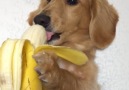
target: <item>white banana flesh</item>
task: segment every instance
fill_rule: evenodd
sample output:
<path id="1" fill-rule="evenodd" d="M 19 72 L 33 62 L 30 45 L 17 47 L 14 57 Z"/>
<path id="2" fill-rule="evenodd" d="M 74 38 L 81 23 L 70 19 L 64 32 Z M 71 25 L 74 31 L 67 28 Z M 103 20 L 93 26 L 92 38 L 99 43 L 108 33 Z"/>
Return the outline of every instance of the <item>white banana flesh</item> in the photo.
<path id="1" fill-rule="evenodd" d="M 21 39 L 25 39 L 30 40 L 32 44 L 33 44 L 35 48 L 46 43 L 46 40 L 47 38 L 45 29 L 41 26 L 39 25 L 34 25 L 32 26 L 25 31 Z"/>

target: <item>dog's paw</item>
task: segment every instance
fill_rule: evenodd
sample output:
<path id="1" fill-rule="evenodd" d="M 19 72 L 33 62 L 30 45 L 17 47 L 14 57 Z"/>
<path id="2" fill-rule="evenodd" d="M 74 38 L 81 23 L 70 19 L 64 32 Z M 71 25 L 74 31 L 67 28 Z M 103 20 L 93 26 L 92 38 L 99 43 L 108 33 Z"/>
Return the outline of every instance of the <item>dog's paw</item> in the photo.
<path id="1" fill-rule="evenodd" d="M 33 57 L 36 61 L 38 65 L 35 67 L 36 72 L 40 75 L 39 78 L 41 80 L 44 82 L 48 82 L 52 81 L 52 76 L 54 73 L 54 71 L 56 71 L 58 67 L 57 63 L 55 62 L 56 56 L 54 53 L 50 52 L 42 51 L 44 52 L 40 52 L 34 55 Z"/>

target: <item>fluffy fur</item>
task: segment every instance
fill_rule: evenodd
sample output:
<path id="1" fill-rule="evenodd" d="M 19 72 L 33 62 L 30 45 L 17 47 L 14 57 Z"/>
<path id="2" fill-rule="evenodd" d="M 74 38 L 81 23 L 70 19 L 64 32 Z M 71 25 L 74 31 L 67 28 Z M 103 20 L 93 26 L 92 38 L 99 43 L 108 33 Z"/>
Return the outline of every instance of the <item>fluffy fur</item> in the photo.
<path id="1" fill-rule="evenodd" d="M 66 46 L 79 50 L 83 52 L 88 56 L 89 60 L 86 64 L 82 66 L 78 66 L 64 60 L 58 57 L 52 52 L 45 51 L 38 54 L 34 56 L 34 57 L 38 63 L 38 67 L 37 65 L 36 70 L 38 72 L 40 76 L 39 77 L 42 81 L 45 88 L 45 90 L 100 90 L 99 86 L 97 82 L 97 76 L 98 70 L 96 65 L 94 61 L 95 55 L 97 49 L 103 49 L 110 45 L 113 40 L 115 36 L 116 29 L 116 25 L 118 20 L 118 16 L 116 10 L 106 1 L 108 0 L 78 0 L 78 3 L 75 5 L 70 5 L 66 2 L 69 0 L 41 0 L 40 4 L 37 10 L 31 12 L 28 21 L 31 26 L 32 26 L 34 17 L 38 15 L 39 14 L 43 13 L 51 18 L 51 21 L 49 26 L 53 32 L 60 33 L 62 33 L 59 39 L 52 43 L 53 45 Z"/>

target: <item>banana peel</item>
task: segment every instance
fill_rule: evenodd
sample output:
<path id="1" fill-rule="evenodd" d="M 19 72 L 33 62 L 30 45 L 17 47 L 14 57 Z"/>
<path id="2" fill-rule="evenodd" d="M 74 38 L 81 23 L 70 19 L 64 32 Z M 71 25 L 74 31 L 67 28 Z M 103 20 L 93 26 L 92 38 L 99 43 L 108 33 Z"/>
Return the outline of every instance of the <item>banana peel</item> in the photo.
<path id="1" fill-rule="evenodd" d="M 23 63 L 22 66 L 23 71 L 22 69 L 23 76 L 22 74 L 22 80 L 21 89 L 19 90 L 43 90 L 43 88 L 41 82 L 38 77 L 38 75 L 34 70 L 34 68 L 37 64 L 33 58 L 32 57 L 33 53 L 34 55 L 34 48 L 30 42 L 28 41 L 26 41 L 24 46 L 23 49 L 22 56 L 23 54 L 23 59 L 25 61 L 21 62 Z"/>
<path id="2" fill-rule="evenodd" d="M 8 41 L 4 41 L 0 49 L 0 65 L 1 63 L 0 68 L 0 90 L 13 90 L 13 88 L 12 83 L 13 85 L 12 76 L 13 78 L 12 73 L 12 69 L 11 64 L 12 62 L 13 50 L 16 43 L 16 40 L 10 40 Z"/>
<path id="3" fill-rule="evenodd" d="M 76 50 L 73 49 L 69 47 L 62 46 L 58 46 L 46 45 L 42 45 L 44 46 L 40 46 L 35 49 L 34 54 L 36 54 L 41 51 L 45 51 L 43 50 L 48 51 L 46 50 L 51 51 L 52 51 L 58 56 L 64 59 L 65 60 L 66 60 L 72 63 L 77 65 L 81 65 L 85 64 L 88 60 L 88 58 L 83 52 Z"/>

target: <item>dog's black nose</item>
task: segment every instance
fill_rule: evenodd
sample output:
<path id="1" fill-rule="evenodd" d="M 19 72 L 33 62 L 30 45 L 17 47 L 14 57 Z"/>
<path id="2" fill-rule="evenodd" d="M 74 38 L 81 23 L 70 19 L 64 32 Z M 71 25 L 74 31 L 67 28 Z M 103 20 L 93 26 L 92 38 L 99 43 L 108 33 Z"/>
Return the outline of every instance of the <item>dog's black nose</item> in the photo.
<path id="1" fill-rule="evenodd" d="M 48 27 L 50 22 L 50 17 L 43 14 L 38 14 L 40 15 L 37 15 L 34 19 L 35 24 L 38 24 L 44 26 L 46 29 L 47 25 Z"/>

